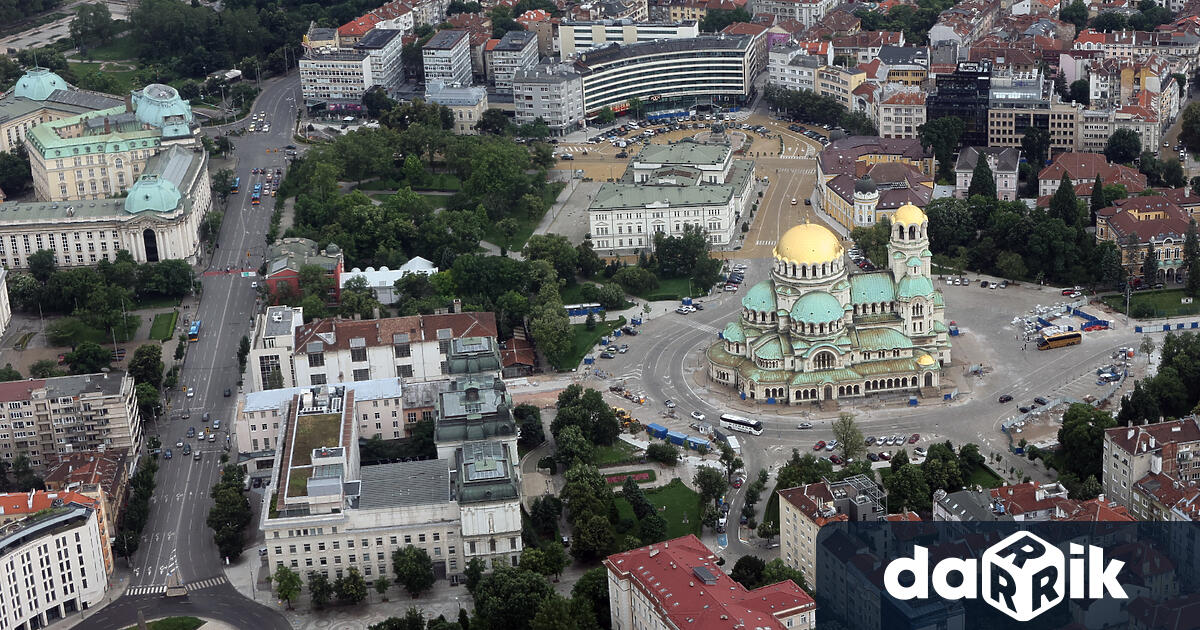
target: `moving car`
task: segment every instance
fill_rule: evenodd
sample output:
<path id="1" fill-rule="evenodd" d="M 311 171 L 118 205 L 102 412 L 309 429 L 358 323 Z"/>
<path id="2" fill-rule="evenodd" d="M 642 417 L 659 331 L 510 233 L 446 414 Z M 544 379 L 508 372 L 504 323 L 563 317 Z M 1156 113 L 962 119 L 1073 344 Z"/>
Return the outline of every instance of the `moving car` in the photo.
<path id="1" fill-rule="evenodd" d="M 705 421 L 706 415 L 698 411 L 694 411 L 690 414 L 693 419 L 700 421 Z"/>
<path id="2" fill-rule="evenodd" d="M 791 205 L 797 205 L 797 203 L 798 203 L 796 198 L 792 198 L 791 201 Z"/>
<path id="3" fill-rule="evenodd" d="M 797 425 L 797 429 L 805 430 L 808 429 L 812 429 L 813 425 L 809 422 L 802 422 Z"/>
<path id="4" fill-rule="evenodd" d="M 167 460 L 171 459 L 173 455 L 172 451 L 173 450 L 169 448 L 165 450 L 164 455 L 164 459 L 168 459 Z"/>
<path id="5" fill-rule="evenodd" d="M 195 437 L 196 432 L 194 427 L 189 427 L 187 431 L 186 437 L 191 438 Z"/>
<path id="6" fill-rule="evenodd" d="M 229 388 L 225 388 L 223 394 L 224 397 L 230 397 L 231 395 L 231 389 Z"/>
<path id="7" fill-rule="evenodd" d="M 195 391 L 193 387 L 189 387 L 187 390 L 186 397 L 190 398 L 194 397 Z"/>
<path id="8" fill-rule="evenodd" d="M 998 400 L 998 402 L 1002 404 L 1005 403 L 1009 402 L 1013 400 L 1013 396 L 1006 394 L 1005 395 L 1001 395 Z"/>
<path id="9" fill-rule="evenodd" d="M 201 451 L 196 451 L 194 452 L 193 457 L 194 461 L 201 461 L 202 457 Z"/>

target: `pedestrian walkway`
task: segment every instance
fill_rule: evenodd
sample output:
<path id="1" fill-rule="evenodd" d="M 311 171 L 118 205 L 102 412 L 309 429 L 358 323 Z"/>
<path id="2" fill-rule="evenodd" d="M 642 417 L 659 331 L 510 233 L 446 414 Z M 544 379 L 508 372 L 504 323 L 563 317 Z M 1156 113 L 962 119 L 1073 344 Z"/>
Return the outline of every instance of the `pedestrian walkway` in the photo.
<path id="1" fill-rule="evenodd" d="M 159 585 L 142 586 L 130 587 L 125 594 L 130 596 L 149 595 L 165 593 L 166 587 L 164 583 Z"/>
<path id="2" fill-rule="evenodd" d="M 190 592 L 204 589 L 228 583 L 227 578 L 223 575 L 196 581 L 186 585 L 187 590 Z"/>

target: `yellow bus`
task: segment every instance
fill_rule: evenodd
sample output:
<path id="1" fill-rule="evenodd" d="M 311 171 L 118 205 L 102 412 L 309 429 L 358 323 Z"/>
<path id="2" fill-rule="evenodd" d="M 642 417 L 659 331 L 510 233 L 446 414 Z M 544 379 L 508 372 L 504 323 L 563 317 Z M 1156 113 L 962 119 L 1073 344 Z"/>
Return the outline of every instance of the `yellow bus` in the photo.
<path id="1" fill-rule="evenodd" d="M 1080 332 L 1065 331 L 1067 332 L 1059 332 L 1047 335 L 1043 335 L 1037 342 L 1037 350 L 1044 350 L 1080 344 L 1082 340 L 1082 336 Z"/>

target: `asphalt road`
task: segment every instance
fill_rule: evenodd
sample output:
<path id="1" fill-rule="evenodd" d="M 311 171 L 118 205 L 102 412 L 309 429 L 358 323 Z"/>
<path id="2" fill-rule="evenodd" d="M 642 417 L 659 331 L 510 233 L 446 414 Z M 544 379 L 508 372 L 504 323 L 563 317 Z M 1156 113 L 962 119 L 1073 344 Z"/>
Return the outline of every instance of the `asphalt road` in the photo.
<path id="1" fill-rule="evenodd" d="M 80 627 L 109 629 L 133 624 L 140 608 L 151 618 L 185 611 L 225 621 L 242 628 L 288 628 L 285 619 L 276 612 L 252 602 L 227 583 L 206 517 L 211 504 L 208 492 L 219 476 L 219 458 L 228 443 L 237 393 L 237 349 L 242 336 L 248 334 L 258 294 L 252 286 L 264 256 L 266 234 L 275 199 L 267 195 L 260 206 L 252 206 L 250 191 L 265 175 L 251 175 L 252 168 L 286 168 L 284 147 L 292 143 L 299 79 L 295 76 L 266 83 L 254 113 L 265 111 L 272 127 L 270 134 L 250 133 L 233 138 L 241 193 L 229 197 L 217 247 L 201 275 L 203 290 L 196 313 L 185 312 L 185 316 L 202 321 L 200 340 L 189 347 L 181 374 L 179 387 L 168 395 L 168 410 L 151 431 L 156 430 L 165 448 L 173 449 L 173 459 L 161 460 L 149 521 L 130 567 L 130 587 L 118 601 L 89 616 Z M 201 432 L 213 424 L 202 422 L 205 411 L 221 423 L 214 442 L 185 438 L 189 426 Z M 187 598 L 166 599 L 162 594 L 168 575 L 175 573 L 190 590 Z M 175 445 L 183 440 L 203 455 L 198 462 Z M 212 136 L 219 132 L 213 128 L 204 130 Z M 185 394 L 189 387 L 195 390 L 191 398 Z"/>

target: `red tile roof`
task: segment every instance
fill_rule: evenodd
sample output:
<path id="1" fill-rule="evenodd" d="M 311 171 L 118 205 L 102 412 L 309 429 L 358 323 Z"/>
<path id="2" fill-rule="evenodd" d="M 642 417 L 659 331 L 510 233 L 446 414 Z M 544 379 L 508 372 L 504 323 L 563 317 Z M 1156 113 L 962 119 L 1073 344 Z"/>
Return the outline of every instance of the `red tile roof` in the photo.
<path id="1" fill-rule="evenodd" d="M 382 21 L 381 17 L 368 13 L 353 20 L 345 24 L 338 28 L 338 35 L 344 37 L 361 37 L 375 27 L 375 25 Z"/>
<path id="2" fill-rule="evenodd" d="M 1131 168 L 1121 165 L 1110 164 L 1102 153 L 1064 152 L 1055 157 L 1053 163 L 1042 169 L 1038 176 L 1040 180 L 1050 180 L 1059 181 L 1065 173 L 1074 182 L 1089 182 L 1089 192 L 1091 184 L 1098 174 L 1105 185 L 1116 184 L 1124 185 L 1130 194 L 1139 193 L 1147 187 L 1146 176 Z"/>
<path id="3" fill-rule="evenodd" d="M 1127 608 L 1130 620 L 1130 627 L 1158 630 L 1191 630 L 1196 627 L 1195 620 L 1200 618 L 1200 594 L 1191 594 L 1186 596 L 1167 600 L 1160 603 L 1145 597 L 1138 597 L 1129 603 Z"/>
<path id="4" fill-rule="evenodd" d="M 826 503 L 832 502 L 833 498 L 826 484 L 819 482 L 779 491 L 780 500 L 786 500 L 807 516 L 820 527 L 833 522 L 848 521 L 849 517 L 844 513 L 835 513 L 824 509 Z"/>
<path id="5" fill-rule="evenodd" d="M 1056 484 L 1040 484 L 1035 481 L 1007 486 L 1003 486 L 991 489 L 990 494 L 993 501 L 998 501 L 1005 507 L 1006 513 L 1015 516 L 1035 512 L 1050 510 L 1067 498 L 1066 489 Z"/>
<path id="6" fill-rule="evenodd" d="M 716 557 L 695 535 L 688 536 L 609 556 L 604 563 L 610 574 L 627 581 L 653 603 L 655 613 L 671 626 L 693 630 L 727 630 L 733 627 L 764 629 L 785 629 L 779 618 L 815 610 L 816 605 L 812 597 L 790 580 L 748 591 L 722 571 L 715 563 Z"/>
<path id="7" fill-rule="evenodd" d="M 1114 502 L 1106 502 L 1098 498 L 1090 500 L 1078 502 L 1074 504 L 1059 504 L 1060 515 L 1056 515 L 1053 520 L 1068 522 L 1131 522 L 1135 520 L 1130 516 L 1126 507 L 1119 505 Z"/>
<path id="8" fill-rule="evenodd" d="M 502 367 L 525 366 L 533 366 L 536 362 L 536 355 L 532 344 L 524 339 L 514 338 L 506 341 L 506 347 L 501 351 Z"/>
<path id="9" fill-rule="evenodd" d="M 0 402 L 11 402 L 27 400 L 31 397 L 31 392 L 45 387 L 45 379 L 29 379 L 29 380 L 6 382 L 0 384 Z"/>
<path id="10" fill-rule="evenodd" d="M 763 25 L 744 22 L 736 22 L 730 24 L 726 27 L 721 32 L 725 34 L 738 35 L 749 35 L 754 36 L 759 35 L 767 31 L 767 27 Z"/>
<path id="11" fill-rule="evenodd" d="M 106 495 L 113 496 L 118 484 L 123 483 L 126 456 L 120 453 L 104 452 L 79 452 L 50 455 L 46 464 L 47 470 L 44 479 L 48 489 L 62 490 L 70 487 L 96 485 L 102 487 Z"/>
<path id="12" fill-rule="evenodd" d="M 1183 443 L 1200 442 L 1200 425 L 1195 418 L 1186 418 L 1181 420 L 1169 421 L 1134 427 L 1118 427 L 1105 430 L 1106 436 L 1116 447 L 1130 454 L 1152 452 L 1160 449 L 1167 443 Z"/>
<path id="13" fill-rule="evenodd" d="M 61 492 L 31 491 L 27 493 L 10 493 L 0 494 L 0 520 L 10 520 L 14 517 L 19 517 L 36 513 L 44 509 L 52 507 L 55 500 L 60 499 L 65 503 L 73 502 L 88 506 L 93 506 L 97 504 L 96 500 L 75 492 Z"/>

